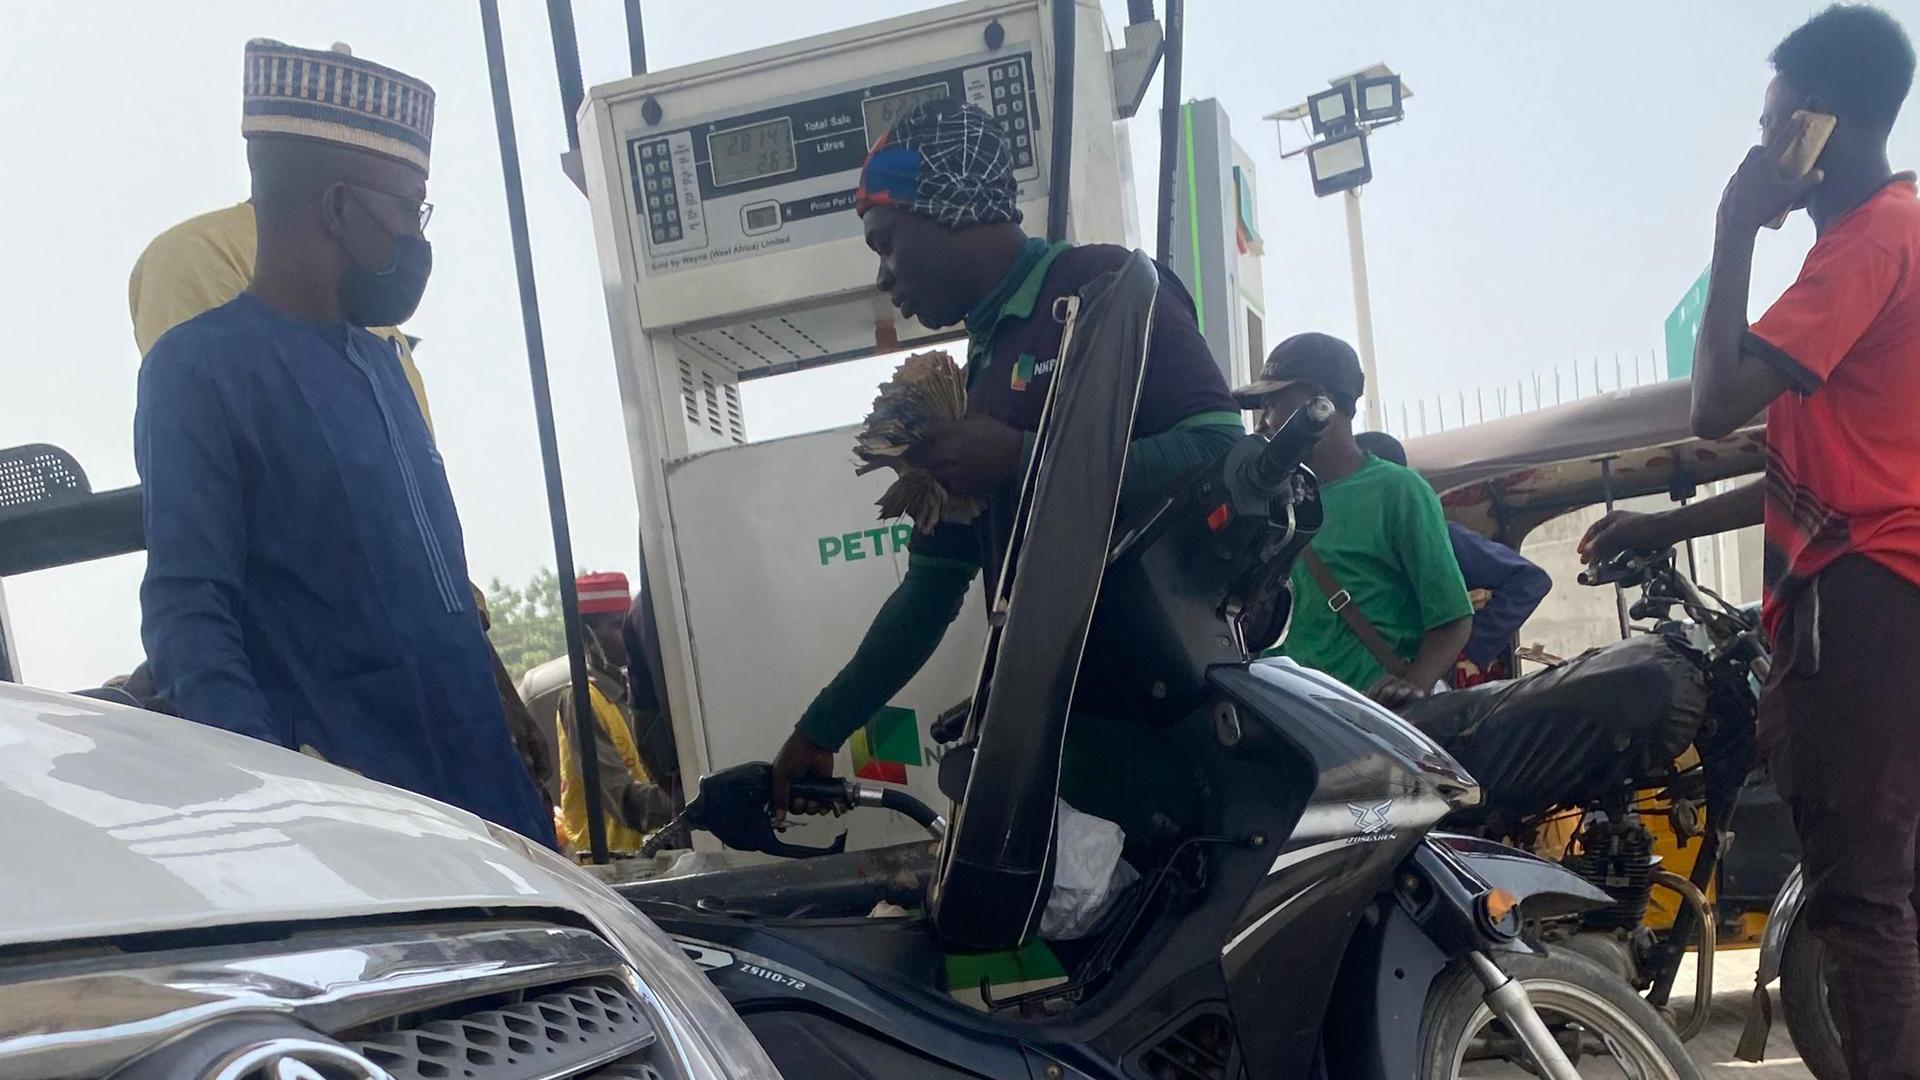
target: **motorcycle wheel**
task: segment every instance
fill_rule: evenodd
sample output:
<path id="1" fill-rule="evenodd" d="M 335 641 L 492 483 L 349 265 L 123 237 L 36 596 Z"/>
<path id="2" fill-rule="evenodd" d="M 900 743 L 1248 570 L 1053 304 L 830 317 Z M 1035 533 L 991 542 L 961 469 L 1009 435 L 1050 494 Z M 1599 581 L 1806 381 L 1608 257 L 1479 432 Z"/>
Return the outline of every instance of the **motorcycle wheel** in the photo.
<path id="1" fill-rule="evenodd" d="M 1560 952 L 1544 956 L 1505 954 L 1495 957 L 1501 968 L 1523 985 L 1536 1008 L 1584 1080 L 1700 1080 L 1699 1072 L 1673 1029 L 1619 977 L 1576 953 Z M 1457 961 L 1437 978 L 1427 1000 L 1420 1038 L 1420 1080 L 1454 1080 L 1537 1077 L 1539 1073 L 1521 1043 L 1497 1019 L 1485 1001 L 1485 987 L 1467 964 Z"/>
<path id="2" fill-rule="evenodd" d="M 1848 1080 L 1850 1074 L 1844 1059 L 1826 988 L 1824 943 L 1804 926 L 1803 922 L 1797 920 L 1789 930 L 1781 961 L 1781 1005 L 1791 1042 L 1815 1080 Z"/>

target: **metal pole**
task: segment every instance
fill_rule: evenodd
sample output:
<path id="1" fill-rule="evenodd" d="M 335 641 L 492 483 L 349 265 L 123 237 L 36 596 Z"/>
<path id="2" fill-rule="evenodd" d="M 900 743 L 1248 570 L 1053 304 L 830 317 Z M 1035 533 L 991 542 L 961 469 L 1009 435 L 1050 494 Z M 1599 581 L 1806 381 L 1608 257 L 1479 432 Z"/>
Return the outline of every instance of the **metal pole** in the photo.
<path id="1" fill-rule="evenodd" d="M 1053 68 L 1053 131 L 1049 167 L 1052 171 L 1047 220 L 1047 240 L 1056 242 L 1066 239 L 1071 184 L 1076 36 L 1076 0 L 1052 0 Z"/>
<path id="2" fill-rule="evenodd" d="M 591 855 L 595 864 L 604 864 L 608 858 L 596 760 L 599 731 L 591 706 L 565 498 L 529 239 L 524 194 L 515 136 L 497 0 L 479 0 L 519 290 L 536 419 L 545 478 L 570 667 L 574 707 L 573 732 L 582 782 Z"/>
<path id="3" fill-rule="evenodd" d="M 648 70 L 641 0 L 626 0 L 625 7 L 626 24 L 630 61 L 630 73 L 636 76 L 645 74 Z"/>
<path id="4" fill-rule="evenodd" d="M 1368 430 L 1380 430 L 1382 425 L 1380 406 L 1381 388 L 1376 367 L 1364 240 L 1358 187 L 1345 191 L 1345 201 L 1360 357 L 1366 384 L 1366 418 Z"/>
<path id="5" fill-rule="evenodd" d="M 570 150 L 579 150 L 577 118 L 584 96 L 583 77 L 579 60 L 576 32 L 570 0 L 547 0 L 548 19 L 560 92 L 564 126 Z"/>
<path id="6" fill-rule="evenodd" d="M 20 681 L 9 651 L 11 635 L 3 584 L 0 584 L 0 682 L 16 682 Z"/>
<path id="7" fill-rule="evenodd" d="M 649 748 L 660 745 L 650 740 L 642 740 L 640 750 L 643 760 L 656 783 L 671 788 L 677 802 L 681 796 L 678 756 L 673 739 L 663 662 L 658 645 L 659 636 L 642 535 L 639 545 L 638 579 L 641 628 L 644 634 L 640 654 L 627 656 L 629 666 L 640 664 L 639 678 L 651 683 L 659 715 L 655 723 L 664 733 L 665 751 L 653 756 L 662 757 L 660 761 L 647 760 Z M 635 76 L 646 74 L 648 68 L 641 0 L 627 0 L 625 7 L 631 74 Z M 629 673 L 630 685 L 637 680 Z"/>
<path id="8" fill-rule="evenodd" d="M 1164 27 L 1165 45 L 1163 56 L 1163 97 L 1161 113 L 1158 202 L 1157 206 L 1155 256 L 1162 266 L 1171 268 L 1176 167 L 1183 143 L 1181 94 L 1183 73 L 1184 23 L 1183 0 L 1168 0 Z M 1192 273 L 1199 275 L 1202 269 L 1195 266 Z"/>
<path id="9" fill-rule="evenodd" d="M 1614 592 L 1620 635 L 1623 640 L 1630 636 L 1630 623 L 1624 590 L 1617 581 L 1614 586 Z M 1615 506 L 1612 478 L 1612 456 L 1600 460 L 1604 505 L 1607 512 L 1612 512 Z"/>

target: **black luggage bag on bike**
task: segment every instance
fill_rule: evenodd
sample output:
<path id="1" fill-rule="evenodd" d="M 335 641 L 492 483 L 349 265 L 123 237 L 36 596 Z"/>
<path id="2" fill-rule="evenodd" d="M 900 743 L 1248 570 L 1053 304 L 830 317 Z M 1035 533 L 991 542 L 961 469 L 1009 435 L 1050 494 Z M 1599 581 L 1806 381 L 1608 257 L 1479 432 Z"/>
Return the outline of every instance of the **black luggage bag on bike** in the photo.
<path id="1" fill-rule="evenodd" d="M 1670 773 L 1672 760 L 1695 738 L 1707 716 L 1709 690 L 1700 671 L 1675 638 L 1658 633 L 1637 636 L 1588 651 L 1557 667 L 1521 678 L 1433 696 L 1410 709 L 1407 717 L 1454 755 L 1481 784 L 1486 799 L 1475 815 L 1504 811 L 1523 816 L 1548 807 L 1577 804 L 1629 781 L 1658 778 Z"/>

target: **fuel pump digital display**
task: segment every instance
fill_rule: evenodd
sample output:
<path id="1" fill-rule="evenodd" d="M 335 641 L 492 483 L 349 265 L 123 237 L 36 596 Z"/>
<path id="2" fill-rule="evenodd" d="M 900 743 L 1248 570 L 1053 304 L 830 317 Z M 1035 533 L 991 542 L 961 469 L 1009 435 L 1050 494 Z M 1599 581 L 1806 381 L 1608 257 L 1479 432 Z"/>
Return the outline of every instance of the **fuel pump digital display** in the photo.
<path id="1" fill-rule="evenodd" d="M 862 102 L 863 117 L 869 150 L 899 121 L 920 104 L 952 96 L 950 87 L 943 81 L 913 88 L 891 94 L 869 98 Z"/>
<path id="2" fill-rule="evenodd" d="M 845 85 L 747 106 L 744 111 L 689 111 L 671 127 L 644 113 L 621 119 L 635 233 L 653 275 L 746 258 L 776 248 L 791 248 L 859 236 L 859 222 L 853 213 L 860 166 L 874 144 L 914 109 L 937 100 L 965 101 L 994 117 L 1004 134 L 1017 183 L 1041 181 L 1036 140 L 1041 124 L 1031 50 L 1004 48 L 992 53 L 956 58 L 933 70 L 906 71 L 870 83 Z"/>
<path id="3" fill-rule="evenodd" d="M 713 184 L 718 188 L 791 172 L 797 168 L 791 117 L 780 117 L 772 120 L 710 133 L 707 140 Z"/>

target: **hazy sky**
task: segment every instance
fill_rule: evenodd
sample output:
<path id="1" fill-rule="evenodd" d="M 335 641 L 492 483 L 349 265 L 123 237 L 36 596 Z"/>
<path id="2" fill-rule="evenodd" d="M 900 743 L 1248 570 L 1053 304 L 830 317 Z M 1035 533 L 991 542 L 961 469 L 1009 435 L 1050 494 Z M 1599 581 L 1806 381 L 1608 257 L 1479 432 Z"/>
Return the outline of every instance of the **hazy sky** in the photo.
<path id="1" fill-rule="evenodd" d="M 1344 216 L 1337 199 L 1314 200 L 1301 160 L 1280 161 L 1273 126 L 1258 119 L 1324 85 L 1326 77 L 1384 59 L 1416 90 L 1404 124 L 1378 133 L 1364 202 L 1379 366 L 1389 416 L 1401 400 L 1505 383 L 1592 358 L 1654 353 L 1665 315 L 1707 262 L 1717 195 L 1755 134 L 1771 46 L 1817 6 L 1807 0 L 1638 1 L 1603 5 L 1383 0 L 1364 6 L 1269 0 L 1191 0 L 1185 96 L 1220 98 L 1258 166 L 1270 341 L 1303 328 L 1353 334 Z M 1 126 L 9 162 L 0 172 L 0 315 L 11 333 L 0 349 L 0 445 L 50 441 L 75 453 L 99 490 L 135 482 L 130 435 L 138 361 L 127 317 L 126 274 L 150 237 L 184 217 L 244 199 L 248 183 L 238 126 L 242 43 L 259 35 L 320 49 L 335 41 L 429 81 L 439 93 L 431 186 L 436 272 L 412 330 L 477 577 L 523 578 L 552 560 L 478 12 L 465 0 L 201 0 L 197 4 L 35 4 L 0 2 Z M 564 141 L 543 4 L 506 0 L 506 42 L 579 565 L 633 571 L 638 564 L 633 490 L 587 205 L 556 166 Z M 137 663 L 139 556 L 7 580 L 5 590 L 28 681 L 65 688 L 94 684 Z M 648 2 L 648 46 L 656 70 L 930 6 L 908 0 Z M 755 438 L 858 420 L 885 368 L 869 361 L 749 387 L 746 420 Z M 590 85 L 626 74 L 625 38 L 618 0 L 576 0 L 583 66 Z M 1761 243 L 1755 293 L 1762 304 L 1788 283 L 1812 235 L 1803 215 Z M 1137 190 L 1148 223 L 1158 138 L 1151 104 L 1132 128 Z M 1920 165 L 1920 123 L 1909 112 L 1895 133 L 1895 166 Z M 1899 0 L 1890 9 L 1920 31 L 1920 0 Z M 1106 0 L 1108 21 L 1118 27 L 1126 5 Z"/>

